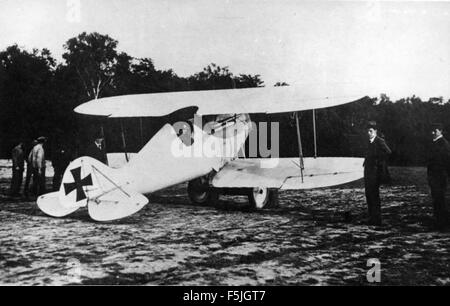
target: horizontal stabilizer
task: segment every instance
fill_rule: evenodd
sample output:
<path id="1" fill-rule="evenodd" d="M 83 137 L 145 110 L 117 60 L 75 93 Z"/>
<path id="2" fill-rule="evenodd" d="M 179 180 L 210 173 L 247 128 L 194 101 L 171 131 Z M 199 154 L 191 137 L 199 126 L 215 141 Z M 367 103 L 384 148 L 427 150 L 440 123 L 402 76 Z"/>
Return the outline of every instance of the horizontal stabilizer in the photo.
<path id="1" fill-rule="evenodd" d="M 77 210 L 80 207 L 66 207 L 61 204 L 59 198 L 59 192 L 53 192 L 40 196 L 37 200 L 37 204 L 40 209 L 46 214 L 55 217 L 62 217 L 70 214 Z"/>
<path id="2" fill-rule="evenodd" d="M 140 210 L 148 203 L 148 199 L 144 196 L 138 193 L 124 190 L 116 190 L 106 195 L 102 196 L 96 199 L 90 200 L 88 204 L 88 211 L 91 218 L 97 221 L 110 221 L 120 219 L 132 215 Z"/>

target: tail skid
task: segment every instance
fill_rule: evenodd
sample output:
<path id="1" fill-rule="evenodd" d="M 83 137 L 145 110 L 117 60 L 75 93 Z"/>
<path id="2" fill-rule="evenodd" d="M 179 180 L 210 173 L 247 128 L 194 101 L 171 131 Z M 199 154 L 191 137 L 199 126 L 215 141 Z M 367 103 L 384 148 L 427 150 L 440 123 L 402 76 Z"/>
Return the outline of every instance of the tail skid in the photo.
<path id="1" fill-rule="evenodd" d="M 92 219 L 99 221 L 109 221 L 123 218 L 135 213 L 144 207 L 148 203 L 148 199 L 140 193 L 134 191 L 132 187 L 132 180 L 128 179 L 126 174 L 119 169 L 112 169 L 92 158 L 88 157 L 82 157 L 73 161 L 65 171 L 59 192 L 47 194 L 38 198 L 38 206 L 46 214 L 56 217 L 61 217 L 69 214 L 84 206 L 88 206 L 88 212 Z"/>

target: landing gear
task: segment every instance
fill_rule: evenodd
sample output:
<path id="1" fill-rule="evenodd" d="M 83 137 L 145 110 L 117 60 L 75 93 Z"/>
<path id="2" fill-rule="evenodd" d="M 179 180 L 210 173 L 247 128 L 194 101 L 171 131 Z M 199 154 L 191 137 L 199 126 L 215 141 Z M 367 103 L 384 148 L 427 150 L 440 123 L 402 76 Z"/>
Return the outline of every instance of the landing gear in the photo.
<path id="1" fill-rule="evenodd" d="M 215 205 L 217 204 L 219 196 L 218 191 L 213 188 L 209 186 L 208 177 L 201 177 L 196 179 L 189 181 L 187 189 L 189 198 L 193 204 L 200 205 L 210 204 Z"/>
<path id="2" fill-rule="evenodd" d="M 187 189 L 190 200 L 194 205 L 205 205 L 218 206 L 219 200 L 219 194 L 232 195 L 243 195 L 248 197 L 250 206 L 253 210 L 261 210 L 267 208 L 276 207 L 278 204 L 278 189 L 258 187 L 252 188 L 215 188 L 210 186 L 208 176 L 205 176 L 189 181 Z"/>
<path id="3" fill-rule="evenodd" d="M 259 187 L 254 187 L 248 191 L 248 195 L 249 201 L 251 207 L 256 210 L 260 210 L 266 208 L 274 207 L 278 205 L 278 190 L 276 189 L 263 188 Z"/>

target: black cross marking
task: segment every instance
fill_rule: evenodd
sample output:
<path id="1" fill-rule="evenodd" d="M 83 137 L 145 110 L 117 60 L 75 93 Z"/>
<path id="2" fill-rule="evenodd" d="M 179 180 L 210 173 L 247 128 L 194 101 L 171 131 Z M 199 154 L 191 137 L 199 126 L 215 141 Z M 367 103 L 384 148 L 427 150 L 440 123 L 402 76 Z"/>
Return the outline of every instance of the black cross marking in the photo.
<path id="1" fill-rule="evenodd" d="M 64 183 L 65 196 L 74 191 L 72 190 L 76 190 L 77 194 L 76 195 L 76 202 L 78 202 L 84 199 L 86 199 L 86 197 L 85 193 L 83 189 L 83 186 L 92 186 L 93 184 L 91 174 L 82 179 L 81 178 L 81 167 L 80 167 L 70 170 L 74 179 L 74 183 Z"/>

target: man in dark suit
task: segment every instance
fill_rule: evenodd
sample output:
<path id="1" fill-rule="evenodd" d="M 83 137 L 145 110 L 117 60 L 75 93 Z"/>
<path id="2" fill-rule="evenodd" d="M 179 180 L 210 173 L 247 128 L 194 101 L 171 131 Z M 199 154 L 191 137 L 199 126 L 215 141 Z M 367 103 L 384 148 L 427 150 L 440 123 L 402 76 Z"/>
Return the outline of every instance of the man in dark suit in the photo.
<path id="1" fill-rule="evenodd" d="M 24 151 L 23 144 L 21 141 L 17 146 L 13 148 L 12 153 L 12 170 L 11 191 L 11 195 L 14 196 L 18 196 L 21 186 L 23 178 L 24 164 Z"/>
<path id="2" fill-rule="evenodd" d="M 442 124 L 437 123 L 432 125 L 432 135 L 433 141 L 428 151 L 429 153 L 427 167 L 427 173 L 433 204 L 433 210 L 436 228 L 442 230 L 449 226 L 449 214 L 446 205 L 445 197 L 447 185 L 447 181 L 450 170 L 450 146 L 446 139 L 443 136 L 443 128 Z"/>
<path id="3" fill-rule="evenodd" d="M 52 156 L 52 165 L 54 169 L 54 174 L 52 183 L 53 185 L 53 191 L 55 191 L 59 190 L 64 173 L 65 169 L 69 166 L 70 162 L 72 159 L 72 157 L 67 148 L 67 147 L 63 146 L 59 146 L 53 153 Z"/>
<path id="4" fill-rule="evenodd" d="M 107 165 L 108 165 L 106 152 L 104 144 L 103 145 L 104 141 L 103 137 L 99 136 L 94 140 L 94 142 L 89 145 L 86 150 L 85 155 L 93 158 Z"/>
<path id="5" fill-rule="evenodd" d="M 386 175 L 384 172 L 386 168 L 387 157 L 391 152 L 384 139 L 377 136 L 377 129 L 376 122 L 370 121 L 368 124 L 367 129 L 369 140 L 364 163 L 364 171 L 365 193 L 368 206 L 368 216 L 369 214 L 368 224 L 380 226 L 381 224 L 381 210 L 379 190 L 381 183 Z"/>

